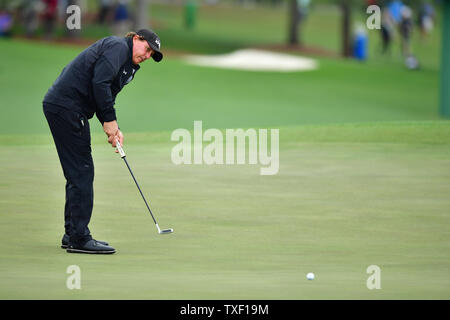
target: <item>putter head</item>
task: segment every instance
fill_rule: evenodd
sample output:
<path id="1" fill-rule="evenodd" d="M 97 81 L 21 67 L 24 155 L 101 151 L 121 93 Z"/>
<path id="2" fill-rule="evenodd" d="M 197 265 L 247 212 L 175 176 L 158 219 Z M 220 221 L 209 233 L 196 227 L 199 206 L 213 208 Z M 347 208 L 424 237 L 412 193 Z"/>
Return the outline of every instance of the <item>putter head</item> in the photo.
<path id="1" fill-rule="evenodd" d="M 162 230 L 160 229 L 158 224 L 156 224 L 157 229 L 159 234 L 164 234 L 173 233 L 173 229 L 169 228 L 171 229 L 166 229 Z"/>
<path id="2" fill-rule="evenodd" d="M 164 234 L 173 233 L 173 229 L 171 227 L 170 229 L 166 229 L 162 230 L 159 231 L 159 234 Z"/>

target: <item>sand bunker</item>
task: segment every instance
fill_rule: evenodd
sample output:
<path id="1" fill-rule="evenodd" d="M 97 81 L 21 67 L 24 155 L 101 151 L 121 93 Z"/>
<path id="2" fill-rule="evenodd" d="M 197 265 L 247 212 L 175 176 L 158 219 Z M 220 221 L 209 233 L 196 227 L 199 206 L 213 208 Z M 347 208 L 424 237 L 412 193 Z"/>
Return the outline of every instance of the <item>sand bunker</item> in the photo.
<path id="1" fill-rule="evenodd" d="M 242 50 L 239 50 L 232 53 L 219 55 L 207 56 L 193 55 L 185 56 L 185 59 L 188 63 L 196 65 L 223 68 L 259 71 L 276 71 L 287 72 L 312 70 L 317 69 L 318 63 L 313 59 L 285 54 L 253 49 L 246 49 Z"/>

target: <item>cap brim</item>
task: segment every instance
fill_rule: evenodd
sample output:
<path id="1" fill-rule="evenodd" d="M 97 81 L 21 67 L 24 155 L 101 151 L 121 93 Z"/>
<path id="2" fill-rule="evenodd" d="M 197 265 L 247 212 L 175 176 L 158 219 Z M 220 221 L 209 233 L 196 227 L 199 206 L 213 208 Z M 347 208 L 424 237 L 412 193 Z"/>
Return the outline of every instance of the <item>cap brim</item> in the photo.
<path id="1" fill-rule="evenodd" d="M 163 55 L 159 50 L 159 49 L 154 46 L 149 42 L 147 41 L 150 46 L 154 51 L 153 55 L 152 56 L 153 60 L 157 62 L 159 62 L 163 59 Z"/>
<path id="2" fill-rule="evenodd" d="M 161 52 L 157 51 L 155 51 L 152 56 L 153 60 L 156 62 L 160 62 L 163 58 L 163 54 Z"/>

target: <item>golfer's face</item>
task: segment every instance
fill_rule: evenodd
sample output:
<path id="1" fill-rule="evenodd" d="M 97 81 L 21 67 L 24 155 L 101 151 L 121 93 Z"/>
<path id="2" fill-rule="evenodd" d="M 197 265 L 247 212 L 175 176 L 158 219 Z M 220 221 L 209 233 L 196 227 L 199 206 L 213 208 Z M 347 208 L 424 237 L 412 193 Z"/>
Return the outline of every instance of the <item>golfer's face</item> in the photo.
<path id="1" fill-rule="evenodd" d="M 143 40 L 140 40 L 136 35 L 133 40 L 133 63 L 137 65 L 148 59 L 152 56 L 154 52 L 149 45 L 147 41 Z"/>

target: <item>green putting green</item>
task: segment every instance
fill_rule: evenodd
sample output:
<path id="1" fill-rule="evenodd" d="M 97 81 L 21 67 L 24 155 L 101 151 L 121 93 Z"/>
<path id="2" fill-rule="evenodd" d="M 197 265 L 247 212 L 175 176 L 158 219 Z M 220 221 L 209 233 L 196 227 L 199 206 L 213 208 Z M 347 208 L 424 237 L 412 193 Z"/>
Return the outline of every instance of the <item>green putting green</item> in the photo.
<path id="1" fill-rule="evenodd" d="M 259 165 L 187 165 L 175 166 L 170 160 L 170 132 L 129 134 L 126 147 L 127 158 L 162 228 L 175 228 L 172 235 L 159 235 L 122 159 L 104 142 L 103 134 L 94 134 L 93 153 L 96 166 L 95 201 L 91 230 L 95 238 L 108 240 L 119 252 L 113 256 L 101 256 L 69 254 L 58 247 L 63 230 L 64 181 L 52 140 L 41 135 L 32 143 L 20 136 L 2 140 L 2 156 L 0 160 L 2 222 L 0 226 L 0 264 L 2 288 L 0 294 L 1 299 L 358 299 L 444 299 L 449 297 L 448 260 L 450 129 L 448 122 L 411 122 L 356 125 L 313 126 L 280 129 L 280 172 L 273 176 L 259 176 Z M 367 290 L 367 269 L 371 264 L 381 267 L 381 290 Z M 81 268 L 81 290 L 68 290 L 66 268 L 75 264 Z M 316 280 L 305 280 L 307 272 L 315 272 Z"/>
<path id="2" fill-rule="evenodd" d="M 189 66 L 175 56 L 168 55 L 163 64 L 145 63 L 133 81 L 116 100 L 119 123 L 125 135 L 125 149 L 129 163 L 162 228 L 175 228 L 172 235 L 159 235 L 126 167 L 109 146 L 97 120 L 91 119 L 93 156 L 95 164 L 95 206 L 90 228 L 95 238 L 109 241 L 119 253 L 109 256 L 70 254 L 59 248 L 63 230 L 64 178 L 42 109 L 41 102 L 46 90 L 65 66 L 82 48 L 14 40 L 1 40 L 0 83 L 2 95 L 0 125 L 0 267 L 0 299 L 432 299 L 448 299 L 450 295 L 448 275 L 449 261 L 450 123 L 437 116 L 438 71 L 435 64 L 418 72 L 409 72 L 399 65 L 377 61 L 364 64 L 348 61 L 320 58 L 318 71 L 293 73 L 246 72 Z M 177 128 L 193 129 L 193 120 L 203 120 L 203 128 L 280 128 L 280 169 L 276 176 L 259 176 L 260 165 L 173 165 L 170 156 L 175 142 L 170 142 L 170 133 Z M 66 268 L 75 264 L 81 268 L 81 290 L 68 290 Z M 381 290 L 369 290 L 366 285 L 370 264 L 381 267 Z M 308 272 L 315 273 L 315 281 L 305 280 Z"/>

